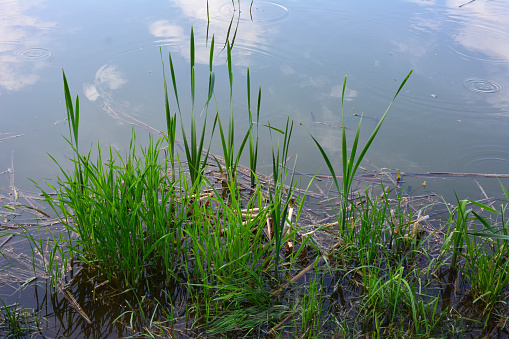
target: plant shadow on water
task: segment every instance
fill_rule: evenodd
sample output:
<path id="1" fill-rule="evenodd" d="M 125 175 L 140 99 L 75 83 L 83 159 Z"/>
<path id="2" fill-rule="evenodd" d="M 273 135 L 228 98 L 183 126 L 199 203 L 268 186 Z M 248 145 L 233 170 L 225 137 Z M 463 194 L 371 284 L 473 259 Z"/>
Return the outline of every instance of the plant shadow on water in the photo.
<path id="1" fill-rule="evenodd" d="M 407 74 L 364 147 L 359 145 L 361 119 L 351 147 L 342 128 L 342 169 L 339 177 L 321 145 L 311 136 L 332 175 L 314 175 L 304 189 L 288 159 L 293 123 L 288 118 L 285 129 L 259 122 L 261 92 L 259 88 L 255 119 L 251 110 L 250 74 L 247 70 L 247 97 L 250 125 L 236 146 L 232 103 L 233 79 L 230 43 L 226 43 L 230 96 L 229 126 L 223 126 L 219 114 L 215 114 L 210 140 L 205 140 L 207 110 L 215 101 L 214 36 L 210 44 L 208 89 L 199 131 L 195 108 L 194 34 L 191 29 L 190 62 L 192 110 L 190 134 L 184 128 L 172 58 L 169 53 L 169 68 L 177 111 L 171 109 L 162 51 L 167 130 L 163 138 L 138 147 L 134 132 L 127 154 L 97 146 L 96 157 L 79 149 L 79 98 L 73 101 L 64 73 L 63 78 L 70 137 L 66 139 L 73 153 L 70 172 L 60 165 L 61 177 L 41 189 L 42 197 L 15 189 L 12 179 L 6 194 L 0 196 L 5 211 L 2 226 L 3 286 L 11 279 L 12 289 L 33 298 L 22 303 L 36 303 L 46 321 L 35 324 L 39 333 L 49 336 L 104 338 L 116 336 L 149 337 L 359 337 L 447 337 L 508 335 L 509 234 L 506 213 L 509 192 L 502 186 L 506 201 L 499 209 L 492 207 L 497 199 L 481 202 L 458 200 L 454 208 L 432 195 L 410 197 L 404 193 L 399 176 L 356 174 L 391 105 L 411 75 Z M 258 129 L 267 129 L 272 139 L 272 175 L 257 174 Z M 217 127 L 223 155 L 212 155 L 208 152 Z M 1 324 L 22 322 L 4 303 Z M 238 164 L 245 146 L 249 147 L 249 169 Z M 35 214 L 36 220 L 22 221 L 20 212 Z M 175 137 L 179 119 L 184 139 L 181 143 Z M 183 143 L 185 159 L 181 159 L 176 144 Z M 368 182 L 355 191 L 353 182 Z M 51 209 L 51 215 L 43 211 L 45 202 Z M 309 190 L 313 183 L 319 192 Z M 347 79 L 343 83 L 343 99 Z"/>

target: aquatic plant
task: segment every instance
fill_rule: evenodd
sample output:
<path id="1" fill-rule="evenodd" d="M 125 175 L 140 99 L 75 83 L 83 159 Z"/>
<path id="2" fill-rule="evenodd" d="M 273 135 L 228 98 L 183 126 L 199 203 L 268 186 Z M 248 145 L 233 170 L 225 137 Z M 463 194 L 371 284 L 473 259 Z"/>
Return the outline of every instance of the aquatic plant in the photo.
<path id="1" fill-rule="evenodd" d="M 452 246 L 452 254 L 450 265 L 454 270 L 459 270 L 471 286 L 470 292 L 475 302 L 480 301 L 485 304 L 484 310 L 488 311 L 498 303 L 502 301 L 500 297 L 503 291 L 509 284 L 509 264 L 507 260 L 509 256 L 509 226 L 507 222 L 505 211 L 508 205 L 501 205 L 500 212 L 487 205 L 471 200 L 458 200 L 458 205 L 451 211 L 447 231 L 448 236 L 442 247 L 442 253 L 447 252 Z M 489 212 L 501 217 L 500 224 L 493 224 L 485 217 L 466 207 L 469 202 Z M 509 191 L 502 185 L 501 186 L 509 202 Z M 480 222 L 479 226 L 472 222 L 476 220 Z M 459 262 L 462 257 L 464 262 Z"/>
<path id="2" fill-rule="evenodd" d="M 409 78 L 413 71 L 412 69 L 401 83 L 392 100 L 365 144 L 356 159 L 357 151 L 359 147 L 359 140 L 362 118 L 360 119 L 351 149 L 350 154 L 348 154 L 346 133 L 344 117 L 344 102 L 347 77 L 346 75 L 343 82 L 341 103 L 342 133 L 341 151 L 342 165 L 342 188 L 339 183 L 335 171 L 329 158 L 319 142 L 311 135 L 312 138 L 319 150 L 326 163 L 327 167 L 331 174 L 335 187 L 342 197 L 341 205 L 338 217 L 339 217 L 341 232 L 343 233 L 347 230 L 348 209 L 351 205 L 349 201 L 351 194 L 352 183 L 355 175 L 365 155 L 371 146 L 392 104 Z"/>
<path id="3" fill-rule="evenodd" d="M 458 199 L 458 206 L 451 210 L 441 256 L 436 256 L 422 244 L 430 244 L 418 227 L 423 209 L 408 208 L 401 186 L 390 188 L 383 185 L 358 192 L 352 190 L 356 172 L 379 130 L 391 106 L 412 72 L 405 77 L 380 121 L 364 146 L 359 145 L 361 122 L 358 126 L 350 150 L 344 127 L 341 144 L 341 184 L 331 160 L 315 137 L 311 136 L 325 161 L 334 187 L 340 195 L 338 205 L 330 203 L 336 222 L 312 226 L 304 235 L 299 223 L 310 184 L 302 191 L 296 182 L 296 164 L 289 161 L 293 122 L 288 118 L 284 127 L 260 123 L 261 88 L 258 92 L 255 118 L 251 105 L 251 74 L 247 69 L 248 128 L 240 133 L 234 129 L 232 45 L 226 42 L 230 107 L 227 126 L 222 124 L 218 109 L 209 135 L 219 139 L 224 159 L 215 156 L 215 164 L 205 142 L 207 111 L 214 94 L 215 76 L 213 69 L 214 36 L 210 45 L 207 94 L 202 110 L 203 126 L 199 129 L 195 112 L 196 90 L 194 33 L 191 29 L 190 57 L 191 95 L 190 132 L 183 125 L 184 113 L 181 109 L 173 61 L 170 52 L 168 59 L 176 109 L 171 107 L 162 49 L 160 50 L 163 74 L 166 135 L 143 146 L 138 146 L 134 132 L 128 150 L 124 153 L 110 148 L 104 152 L 99 145 L 84 154 L 79 150 L 79 97 L 74 103 L 64 74 L 64 90 L 70 137 L 66 139 L 72 153 L 70 172 L 59 164 L 60 177 L 48 187 L 57 192 L 56 199 L 44 189 L 43 194 L 67 229 L 67 233 L 26 235 L 30 242 L 35 276 L 42 275 L 35 260 L 44 254 L 44 273 L 54 287 L 62 285 L 70 265 L 75 263 L 90 269 L 94 278 L 108 281 L 110 290 L 125 298 L 121 303 L 125 308 L 111 320 L 125 323 L 140 336 L 153 337 L 171 332 L 177 319 L 183 319 L 200 335 L 286 336 L 291 334 L 311 338 L 341 333 L 351 337 L 368 335 L 423 338 L 454 335 L 457 329 L 447 327 L 450 315 L 436 284 L 442 284 L 439 270 L 448 265 L 460 272 L 458 279 L 471 288 L 469 292 L 475 302 L 486 306 L 482 321 L 487 322 L 497 309 L 502 315 L 509 278 L 506 206 L 498 210 L 478 202 Z M 267 128 L 272 141 L 271 176 L 267 178 L 257 173 L 258 149 L 258 128 Z M 328 232 L 336 245 L 327 249 L 315 245 L 311 234 L 319 231 Z M 186 162 L 181 162 L 176 145 L 177 123 L 181 125 Z M 166 299 L 153 298 L 152 279 L 160 279 Z M 176 302 L 166 289 L 170 283 L 178 285 L 184 297 Z M 496 223 L 468 207 L 469 203 L 502 219 Z M 249 142 L 249 168 L 243 168 L 239 162 Z M 339 294 L 344 289 L 348 294 L 346 304 Z M 166 141 L 169 150 L 161 151 Z M 345 123 L 342 98 L 342 122 Z M 344 98 L 347 77 L 342 92 Z M 220 136 L 214 135 L 217 126 Z"/>
<path id="4" fill-rule="evenodd" d="M 183 122 L 182 113 L 180 106 L 175 72 L 170 51 L 169 56 L 170 69 L 175 97 L 180 117 L 181 127 L 189 172 L 193 184 L 197 183 L 203 171 L 209 152 L 210 147 L 204 153 L 204 142 L 206 126 L 208 106 L 213 95 L 215 80 L 215 75 L 212 69 L 214 46 L 214 37 L 212 38 L 209 61 L 209 76 L 208 97 L 203 109 L 205 112 L 201 134 L 197 136 L 196 119 L 194 110 L 195 104 L 195 54 L 194 31 L 191 27 L 190 44 L 190 70 L 191 92 L 191 122 L 190 141 L 189 143 Z M 173 132 L 175 121 L 169 113 L 169 106 L 166 115 L 168 130 L 169 134 Z M 168 102 L 165 99 L 165 104 Z"/>
<path id="5" fill-rule="evenodd" d="M 39 312 L 30 311 L 19 306 L 17 301 L 11 305 L 6 305 L 3 299 L 0 297 L 0 334 L 3 334 L 5 338 L 20 338 L 28 336 L 37 331 L 39 322 Z"/>
<path id="6" fill-rule="evenodd" d="M 252 123 L 251 122 L 238 149 L 235 155 L 235 128 L 233 107 L 232 103 L 233 93 L 233 78 L 231 54 L 231 47 L 229 42 L 227 40 L 227 59 L 230 95 L 230 104 L 228 126 L 227 134 L 226 135 L 218 112 L 215 116 L 213 132 L 216 124 L 219 126 L 220 138 L 223 151 L 226 175 L 231 177 L 235 177 L 240 159 L 247 141 L 251 134 Z M 250 148 L 250 154 L 254 152 L 254 149 Z M 248 99 L 250 95 L 248 91 Z M 214 49 L 211 46 L 211 51 Z"/>
<path id="7" fill-rule="evenodd" d="M 256 179 L 256 175 L 258 158 L 258 139 L 259 123 L 261 104 L 261 86 L 259 87 L 257 103 L 256 110 L 256 121 L 253 121 L 252 111 L 251 106 L 251 87 L 250 72 L 248 67 L 247 72 L 247 93 L 248 113 L 250 125 L 249 132 L 249 153 L 251 176 L 251 186 L 254 187 Z M 253 123 L 257 124 L 256 125 L 256 137 L 253 133 Z"/>

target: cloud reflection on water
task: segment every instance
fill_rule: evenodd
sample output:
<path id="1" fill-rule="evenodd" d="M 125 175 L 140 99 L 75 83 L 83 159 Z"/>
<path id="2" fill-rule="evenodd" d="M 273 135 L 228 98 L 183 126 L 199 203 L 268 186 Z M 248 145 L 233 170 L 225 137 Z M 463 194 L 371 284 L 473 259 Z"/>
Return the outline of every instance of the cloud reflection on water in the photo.
<path id="1" fill-rule="evenodd" d="M 164 19 L 158 19 L 149 25 L 149 32 L 157 38 L 157 43 L 171 46 L 172 53 L 178 53 L 185 58 L 189 58 L 189 21 L 193 26 L 196 37 L 206 37 L 208 32 L 208 42 L 215 35 L 216 56 L 222 53 L 222 48 L 228 39 L 235 47 L 233 51 L 235 55 L 232 61 L 237 66 L 251 66 L 259 60 L 249 57 L 255 54 L 264 54 L 270 56 L 270 37 L 274 32 L 274 26 L 250 20 L 249 11 L 245 2 L 240 4 L 245 6 L 239 11 L 238 3 L 233 4 L 217 0 L 208 1 L 209 12 L 207 16 L 207 8 L 202 0 L 175 0 L 171 4 L 182 12 L 180 23 L 184 20 L 185 24 L 174 23 Z M 209 64 L 209 48 L 206 44 L 196 40 L 195 61 L 199 64 Z"/>
<path id="2" fill-rule="evenodd" d="M 83 88 L 85 96 L 91 101 L 95 101 L 101 95 L 105 98 L 111 95 L 111 91 L 117 90 L 127 83 L 127 80 L 124 73 L 118 70 L 116 65 L 109 65 L 104 65 L 96 72 L 95 77 L 94 84 L 84 83 Z"/>
<path id="3" fill-rule="evenodd" d="M 39 71 L 47 65 L 47 60 L 26 60 L 19 57 L 23 50 L 27 50 L 34 47 L 49 45 L 48 29 L 54 28 L 58 25 L 54 22 L 42 20 L 25 13 L 33 7 L 39 6 L 39 2 L 35 1 L 27 2 L 10 1 L 0 2 L 0 86 L 10 91 L 17 91 L 26 86 L 35 84 L 39 79 Z"/>

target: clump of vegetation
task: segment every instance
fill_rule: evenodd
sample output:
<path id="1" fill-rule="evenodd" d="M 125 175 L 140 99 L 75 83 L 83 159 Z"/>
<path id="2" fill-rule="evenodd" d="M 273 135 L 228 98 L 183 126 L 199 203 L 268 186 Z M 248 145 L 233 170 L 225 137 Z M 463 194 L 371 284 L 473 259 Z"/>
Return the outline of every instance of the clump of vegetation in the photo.
<path id="1" fill-rule="evenodd" d="M 350 338 L 365 335 L 425 338 L 455 336 L 456 327 L 450 327 L 452 305 L 447 290 L 460 283 L 469 291 L 465 295 L 483 312 L 455 316 L 454 321 L 480 325 L 484 332 L 500 329 L 507 320 L 507 287 L 509 283 L 509 235 L 505 204 L 498 210 L 475 201 L 458 200 L 458 206 L 450 211 L 442 242 L 438 245 L 429 239 L 437 233 L 423 231 L 419 225 L 428 217 L 423 215 L 426 208 L 412 209 L 399 186 L 368 188 L 361 192 L 352 189 L 356 172 L 374 140 L 391 106 L 412 73 L 405 77 L 388 107 L 364 146 L 359 145 L 362 119 L 356 130 L 352 145 L 348 145 L 345 127 L 342 131 L 340 180 L 330 158 L 316 139 L 311 136 L 326 164 L 339 197 L 338 204 L 331 204 L 333 222 L 302 225 L 308 188 L 302 190 L 295 181 L 295 163 L 289 164 L 291 139 L 294 123 L 288 119 L 284 128 L 260 124 L 261 88 L 258 92 L 255 120 L 251 106 L 251 89 L 249 69 L 247 73 L 248 129 L 241 134 L 241 145 L 235 145 L 231 45 L 226 43 L 230 96 L 227 127 L 216 113 L 208 147 L 205 139 L 208 107 L 215 101 L 214 37 L 211 41 L 207 92 L 201 129 L 195 115 L 195 59 L 194 35 L 191 29 L 190 64 L 191 96 L 191 124 L 189 134 L 184 127 L 172 57 L 168 58 L 176 110 L 171 108 L 162 53 L 165 100 L 166 136 L 138 147 L 134 131 L 128 151 L 124 154 L 109 148 L 106 153 L 97 145 L 97 156 L 79 150 L 79 97 L 74 102 L 64 73 L 63 80 L 69 126 L 72 169 L 67 171 L 60 165 L 61 177 L 48 187 L 58 193 L 56 199 L 44 189 L 44 196 L 68 231 L 45 242 L 39 237 L 28 236 L 34 256 L 50 253 L 44 261 L 45 271 L 56 289 L 70 291 L 63 284 L 70 266 L 78 265 L 86 279 L 73 277 L 71 281 L 94 281 L 90 299 L 103 298 L 123 310 L 111 321 L 124 323 L 131 332 L 142 332 L 146 336 L 174 336 L 180 319 L 194 335 L 287 336 L 314 338 L 340 333 Z M 272 173 L 269 179 L 257 173 L 259 126 L 268 129 L 272 142 Z M 223 156 L 212 156 L 208 150 L 217 129 Z M 469 203 L 499 217 L 497 223 L 466 207 Z M 178 154 L 176 131 L 180 120 L 185 158 Z M 249 148 L 249 170 L 242 172 L 239 163 L 247 144 Z M 325 249 L 313 237 L 320 232 L 328 234 L 332 243 Z M 121 301 L 111 302 L 111 295 L 116 295 Z M 343 99 L 347 80 L 346 76 L 343 82 Z M 503 188 L 509 203 L 509 192 Z M 100 287 L 107 291 L 95 292 Z"/>
<path id="2" fill-rule="evenodd" d="M 0 298 L 0 334 L 2 334 L 4 338 L 22 338 L 30 335 L 37 331 L 39 321 L 38 312 L 29 311 L 20 307 L 17 302 L 11 305 L 6 305 L 3 299 Z"/>

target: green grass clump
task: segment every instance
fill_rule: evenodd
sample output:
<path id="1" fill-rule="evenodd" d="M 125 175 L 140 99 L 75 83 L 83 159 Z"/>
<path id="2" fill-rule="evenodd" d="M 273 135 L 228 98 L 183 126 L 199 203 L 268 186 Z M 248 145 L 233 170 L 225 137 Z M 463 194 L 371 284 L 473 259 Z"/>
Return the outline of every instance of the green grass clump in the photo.
<path id="1" fill-rule="evenodd" d="M 288 118 L 284 130 L 267 124 L 272 140 L 273 134 L 283 137 L 272 150 L 272 181 L 267 188 L 260 184 L 256 175 L 258 151 L 258 132 L 261 94 L 259 90 L 255 121 L 251 110 L 250 75 L 247 80 L 249 125 L 238 148 L 234 144 L 235 137 L 232 100 L 233 82 L 231 46 L 226 42 L 230 97 L 230 108 L 227 130 L 217 113 L 212 131 L 218 126 L 223 153 L 224 167 L 215 159 L 221 172 L 226 172 L 220 186 L 214 185 L 205 174 L 209 153 L 204 144 L 207 114 L 203 115 L 202 130 L 199 134 L 194 111 L 195 103 L 194 34 L 191 30 L 191 131 L 188 137 L 184 128 L 172 58 L 169 54 L 170 73 L 184 140 L 186 164 L 182 164 L 175 147 L 177 120 L 171 109 L 163 61 L 167 152 L 161 153 L 163 138 L 144 147 L 137 146 L 134 132 L 128 151 L 124 154 L 110 148 L 106 156 L 98 145 L 95 158 L 78 150 L 79 98 L 73 103 L 64 73 L 64 91 L 68 116 L 73 169 L 69 173 L 61 167 L 62 177 L 49 187 L 57 192 L 56 201 L 44 191 L 46 197 L 68 230 L 68 239 L 54 238 L 55 249 L 69 248 L 67 255 L 75 256 L 117 286 L 123 288 L 135 287 L 146 282 L 155 271 L 162 270 L 168 281 L 184 274 L 186 281 L 182 281 L 192 301 L 187 310 L 199 323 L 212 324 L 209 330 L 215 333 L 218 326 L 224 330 L 230 326 L 227 319 L 243 318 L 239 312 L 250 309 L 257 315 L 234 325 L 237 330 L 272 324 L 282 316 L 272 310 L 282 303 L 274 299 L 274 291 L 293 273 L 303 268 L 296 261 L 309 239 L 303 240 L 294 253 L 283 256 L 284 244 L 294 241 L 298 230 L 294 227 L 293 218 L 299 219 L 305 194 L 299 197 L 294 179 L 295 163 L 291 171 L 288 160 L 293 124 Z M 307 337 L 317 335 L 321 317 L 313 317 L 313 312 L 322 312 L 321 283 L 316 276 L 310 286 L 315 296 L 303 299 L 299 320 L 301 330 Z M 364 211 L 360 232 L 352 232 L 349 239 L 361 251 L 374 254 L 380 249 L 378 241 L 372 250 L 366 252 L 365 240 L 373 236 L 373 231 L 367 233 L 368 215 L 377 209 L 376 202 Z M 251 174 L 249 198 L 241 194 L 236 176 L 238 163 L 248 142 Z M 345 164 L 348 173 L 345 188 L 350 189 L 354 174 L 376 131 L 354 166 L 355 150 L 359 136 L 358 129 L 350 161 Z M 207 111 L 209 103 L 214 96 L 214 73 L 212 69 L 214 42 L 213 38 L 210 49 L 209 88 L 203 111 Z M 343 235 L 347 236 L 347 212 L 341 212 Z M 344 194 L 342 207 L 346 208 L 351 201 L 352 194 Z M 384 208 L 374 222 L 383 225 Z M 330 164 L 319 144 L 315 141 L 329 166 Z M 379 231 L 386 232 L 384 228 L 375 229 Z"/>
<path id="2" fill-rule="evenodd" d="M 110 148 L 106 161 L 99 146 L 97 158 L 93 162 L 90 155 L 76 155 L 76 166 L 80 168 L 80 172 L 70 174 L 63 171 L 64 178 L 58 181 L 58 187 L 52 187 L 57 191 L 60 204 L 60 216 L 69 230 L 76 233 L 78 237 L 69 246 L 79 255 L 81 260 L 105 273 L 111 281 L 122 281 L 128 286 L 136 285 L 140 281 L 147 266 L 172 262 L 178 262 L 183 244 L 180 218 L 174 184 L 166 174 L 166 169 L 161 163 L 159 151 L 160 141 L 141 149 L 141 155 L 137 155 L 134 135 L 128 152 L 125 157 Z M 175 268 L 166 264 L 167 273 L 169 276 Z M 75 177 L 83 172 L 83 183 Z"/>
<path id="3" fill-rule="evenodd" d="M 385 119 L 392 104 L 409 78 L 413 71 L 412 69 L 401 83 L 392 100 L 365 144 L 360 151 L 359 155 L 356 157 L 359 146 L 359 141 L 362 118 L 360 119 L 354 140 L 349 155 L 348 152 L 346 130 L 344 120 L 344 95 L 346 87 L 347 77 L 345 76 L 343 84 L 341 105 L 342 117 L 342 140 L 341 144 L 342 174 L 342 185 L 340 185 L 331 162 L 329 158 L 322 147 L 315 138 L 311 136 L 323 157 L 332 176 L 335 187 L 342 197 L 341 204 L 338 214 L 340 225 L 340 229 L 343 234 L 347 231 L 347 223 L 349 212 L 349 208 L 353 206 L 350 200 L 352 193 L 351 189 L 354 177 L 364 157 L 371 146 L 382 124 Z"/>
<path id="4" fill-rule="evenodd" d="M 163 265 L 168 277 L 177 268 L 170 262 L 179 262 L 183 244 L 180 213 L 184 210 L 177 205 L 175 182 L 168 177 L 167 163 L 160 154 L 161 140 L 156 142 L 152 141 L 138 152 L 136 148 L 136 139 L 133 135 L 128 152 L 125 156 L 110 147 L 107 159 L 104 159 L 102 149 L 97 145 L 97 157 L 93 161 L 90 152 L 86 155 L 80 154 L 78 149 L 79 107 L 79 98 L 74 108 L 64 73 L 64 89 L 69 120 L 74 122 L 69 124 L 71 138 L 68 142 L 73 152 L 74 170 L 69 173 L 60 167 L 63 177 L 58 179 L 56 186 L 50 185 L 58 194 L 58 200 L 54 200 L 43 190 L 46 199 L 59 216 L 69 232 L 75 232 L 76 238 L 69 237 L 67 246 L 84 262 L 96 268 L 103 273 L 112 281 L 130 286 L 138 284 L 148 266 Z M 62 240 L 56 244 L 62 246 Z"/>
<path id="5" fill-rule="evenodd" d="M 261 88 L 258 92 L 256 114 L 251 107 L 251 89 L 249 68 L 247 72 L 247 97 L 249 126 L 239 134 L 234 127 L 232 54 L 230 42 L 225 43 L 230 95 L 227 126 L 216 112 L 210 138 L 220 143 L 223 157 L 210 156 L 205 140 L 208 108 L 214 98 L 215 74 L 213 70 L 214 37 L 211 41 L 207 93 L 200 114 L 195 113 L 196 89 L 194 33 L 191 29 L 190 59 L 191 103 L 189 132 L 184 126 L 172 56 L 168 57 L 171 82 L 167 83 L 162 51 L 166 135 L 139 147 L 134 132 L 128 150 L 124 153 L 110 148 L 105 152 L 99 146 L 83 155 L 79 147 L 79 98 L 73 101 L 64 73 L 64 91 L 70 135 L 67 140 L 72 152 L 70 172 L 60 165 L 61 177 L 48 187 L 58 193 L 56 199 L 44 191 L 45 197 L 69 232 L 45 239 L 29 236 L 33 257 L 46 252 L 45 271 L 54 286 L 61 286 L 72 258 L 91 269 L 101 281 L 108 280 L 117 295 L 135 293 L 136 299 L 119 303 L 128 306 L 114 321 L 129 323 L 131 328 L 148 337 L 173 333 L 175 323 L 182 319 L 200 335 L 235 336 L 283 336 L 289 333 L 310 339 L 340 333 L 348 337 L 366 336 L 427 338 L 452 335 L 446 321 L 451 313 L 437 285 L 443 283 L 437 276 L 447 263 L 452 269 L 451 275 L 467 286 L 474 303 L 483 303 L 487 319 L 493 310 L 502 310 L 509 280 L 509 235 L 505 204 L 498 210 L 476 202 L 458 199 L 458 206 L 451 211 L 440 255 L 436 259 L 424 245 L 430 243 L 418 226 L 424 207 L 416 211 L 405 204 L 401 187 L 389 188 L 383 185 L 356 193 L 352 188 L 355 174 L 371 146 L 391 106 L 412 73 L 404 78 L 390 104 L 364 146 L 359 144 L 361 125 L 359 121 L 352 145 L 348 146 L 346 131 L 342 128 L 340 180 L 328 156 L 317 140 L 311 136 L 332 175 L 332 184 L 339 194 L 339 204 L 331 206 L 336 218 L 335 224 L 319 225 L 305 236 L 298 226 L 308 190 L 299 190 L 295 178 L 296 163 L 288 163 L 294 123 L 288 119 L 282 128 L 260 123 Z M 259 125 L 268 129 L 272 144 L 272 174 L 266 184 L 257 174 Z M 319 249 L 310 235 L 319 230 L 331 233 L 336 244 L 327 250 Z M 246 186 L 239 178 L 239 161 L 249 148 L 249 182 Z M 180 157 L 176 147 L 176 130 L 180 121 L 185 155 Z M 495 222 L 466 207 L 471 203 L 500 218 Z M 155 280 L 163 282 L 162 293 L 167 297 L 151 300 Z M 176 110 L 170 106 L 168 83 L 172 85 Z M 348 293 L 346 304 L 339 305 L 339 293 Z M 178 292 L 171 296 L 169 285 L 177 285 Z M 343 99 L 340 106 L 344 128 Z M 343 98 L 346 87 L 346 76 L 343 82 Z M 140 297 L 134 291 L 146 290 Z"/>
<path id="6" fill-rule="evenodd" d="M 458 206 L 451 211 L 448 223 L 448 236 L 442 247 L 442 252 L 452 251 L 450 266 L 455 270 L 459 270 L 464 278 L 471 286 L 470 293 L 474 303 L 481 302 L 484 306 L 484 313 L 488 314 L 498 303 L 504 303 L 502 293 L 509 284 L 509 226 L 506 214 L 506 210 L 509 204 L 502 204 L 499 210 L 472 200 L 458 200 Z M 499 217 L 500 221 L 496 223 L 466 207 L 469 202 Z M 507 201 L 509 203 L 509 191 L 502 185 Z"/>
<path id="7" fill-rule="evenodd" d="M 33 334 L 37 331 L 39 322 L 38 312 L 31 312 L 20 307 L 17 302 L 11 305 L 6 305 L 3 299 L 0 298 L 0 335 L 7 339 L 14 338 L 24 338 Z"/>
<path id="8" fill-rule="evenodd" d="M 218 316 L 229 319 L 240 310 L 246 308 L 256 309 L 260 316 L 235 326 L 242 329 L 254 326 L 254 322 L 264 323 L 279 316 L 272 307 L 280 303 L 273 299 L 272 286 L 279 286 L 280 281 L 283 243 L 296 235 L 291 218 L 299 216 L 299 205 L 294 195 L 295 185 L 288 192 L 284 184 L 290 172 L 286 163 L 293 124 L 288 121 L 284 131 L 269 125 L 271 130 L 284 135 L 282 154 L 279 149 L 273 151 L 274 188 L 261 186 L 256 175 L 257 142 L 251 132 L 258 120 L 260 99 L 259 95 L 256 121 L 251 121 L 238 150 L 234 148 L 233 113 L 231 109 L 227 133 L 216 116 L 224 152 L 224 167 L 218 164 L 226 173 L 220 186 L 211 183 L 203 170 L 207 167 L 208 151 L 204 147 L 206 113 L 201 134 L 197 131 L 194 110 L 195 93 L 194 66 L 194 36 L 191 31 L 191 130 L 189 141 L 183 126 L 184 146 L 187 163 L 182 164 L 175 148 L 176 115 L 171 112 L 166 77 L 164 81 L 167 133 L 163 139 L 152 141 L 144 147 L 137 145 L 134 133 L 128 150 L 122 153 L 111 148 L 105 153 L 100 146 L 84 155 L 79 150 L 79 97 L 73 103 L 65 75 L 63 75 L 70 136 L 67 140 L 72 152 L 72 170 L 67 172 L 60 164 L 61 176 L 55 183 L 49 183 L 49 188 L 57 192 L 56 200 L 43 189 L 45 197 L 68 230 L 68 238 L 53 238 L 52 253 L 75 259 L 92 268 L 112 285 L 122 289 L 138 288 L 159 272 L 163 272 L 168 282 L 184 275 L 186 280 L 178 282 L 187 289 L 191 303 L 186 310 L 200 323 L 217 322 Z M 250 140 L 251 172 L 251 188 L 247 199 L 241 194 L 235 173 L 247 140 Z M 204 112 L 213 96 L 214 74 L 212 70 L 213 44 L 212 40 L 209 76 L 209 89 Z M 181 124 L 183 117 L 180 106 L 173 64 L 170 53 L 170 71 Z M 233 92 L 233 78 L 230 46 L 227 44 L 230 91 L 231 97 Z M 39 238 L 32 240 L 34 256 L 47 244 Z M 298 268 L 294 256 L 285 266 L 284 271 L 291 272 Z M 60 285 L 63 277 L 61 273 L 50 275 L 54 286 Z M 48 269 L 66 267 L 68 261 L 62 259 L 64 264 L 49 264 Z M 168 151 L 162 152 L 164 140 L 168 145 Z"/>

